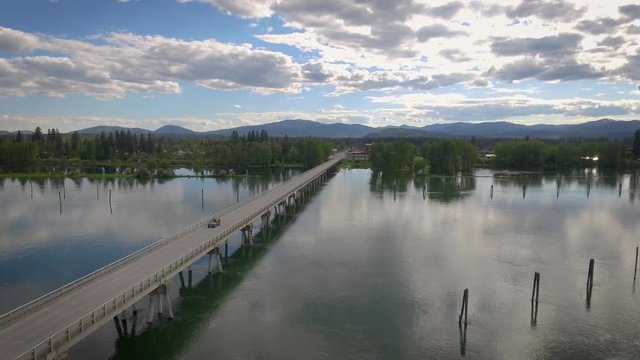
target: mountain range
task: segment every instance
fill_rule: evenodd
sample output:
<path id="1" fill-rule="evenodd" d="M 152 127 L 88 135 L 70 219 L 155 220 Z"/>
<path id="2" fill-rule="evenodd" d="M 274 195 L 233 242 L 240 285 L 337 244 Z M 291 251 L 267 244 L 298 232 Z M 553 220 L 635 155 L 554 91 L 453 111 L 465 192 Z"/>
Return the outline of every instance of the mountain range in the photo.
<path id="1" fill-rule="evenodd" d="M 380 128 L 376 128 L 358 124 L 345 124 L 339 123 L 327 124 L 306 120 L 296 119 L 275 122 L 261 125 L 247 126 L 203 132 L 198 132 L 174 125 L 166 125 L 154 131 L 140 128 L 130 128 L 114 126 L 99 126 L 78 130 L 78 133 L 85 135 L 97 135 L 102 132 L 129 131 L 134 134 L 148 134 L 186 136 L 230 136 L 234 130 L 241 136 L 253 131 L 258 132 L 265 129 L 270 136 L 281 137 L 286 135 L 291 137 L 354 138 L 365 138 L 442 137 L 468 138 L 472 136 L 490 138 L 514 138 L 525 137 L 550 139 L 571 138 L 618 138 L 631 137 L 636 130 L 640 129 L 640 120 L 620 121 L 609 119 L 604 119 L 577 124 L 549 125 L 551 124 L 524 125 L 507 122 L 495 122 L 471 123 L 459 122 L 427 125 L 423 127 L 401 126 L 391 126 Z M 10 133 L 0 131 L 0 135 L 6 135 Z M 23 131 L 23 134 L 29 134 L 33 131 Z"/>

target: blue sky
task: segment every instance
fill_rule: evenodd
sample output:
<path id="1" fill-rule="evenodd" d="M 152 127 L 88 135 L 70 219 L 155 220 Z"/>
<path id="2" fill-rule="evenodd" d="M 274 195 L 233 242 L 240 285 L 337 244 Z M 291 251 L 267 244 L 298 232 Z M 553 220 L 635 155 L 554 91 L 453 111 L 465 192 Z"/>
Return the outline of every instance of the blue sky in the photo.
<path id="1" fill-rule="evenodd" d="M 402 125 L 420 126 L 453 121 L 511 121 L 521 123 L 573 123 L 608 117 L 623 120 L 640 119 L 640 5 L 629 1 L 507 0 L 503 1 L 363 0 L 137 0 L 3 0 L 0 4 L 0 129 L 11 130 L 55 127 L 64 131 L 105 124 L 154 129 L 170 123 L 201 131 L 299 118 L 326 122 L 358 123 L 373 126 Z"/>

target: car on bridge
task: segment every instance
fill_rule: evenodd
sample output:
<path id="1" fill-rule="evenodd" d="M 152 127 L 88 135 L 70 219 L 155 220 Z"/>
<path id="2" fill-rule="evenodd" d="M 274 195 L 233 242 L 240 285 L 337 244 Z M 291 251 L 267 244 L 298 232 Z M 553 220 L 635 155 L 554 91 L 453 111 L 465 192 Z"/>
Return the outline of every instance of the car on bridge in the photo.
<path id="1" fill-rule="evenodd" d="M 214 228 L 220 225 L 220 221 L 221 222 L 219 218 L 211 218 L 213 219 L 209 220 L 207 224 L 208 228 Z"/>

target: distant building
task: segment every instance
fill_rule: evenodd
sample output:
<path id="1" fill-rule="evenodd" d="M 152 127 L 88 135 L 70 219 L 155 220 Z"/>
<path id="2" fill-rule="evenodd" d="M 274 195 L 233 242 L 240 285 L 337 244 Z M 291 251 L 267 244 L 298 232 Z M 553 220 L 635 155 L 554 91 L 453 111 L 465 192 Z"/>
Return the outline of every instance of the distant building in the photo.
<path id="1" fill-rule="evenodd" d="M 365 144 L 364 146 L 356 147 L 350 147 L 347 152 L 346 157 L 349 160 L 368 160 L 369 158 L 369 149 L 371 144 Z"/>

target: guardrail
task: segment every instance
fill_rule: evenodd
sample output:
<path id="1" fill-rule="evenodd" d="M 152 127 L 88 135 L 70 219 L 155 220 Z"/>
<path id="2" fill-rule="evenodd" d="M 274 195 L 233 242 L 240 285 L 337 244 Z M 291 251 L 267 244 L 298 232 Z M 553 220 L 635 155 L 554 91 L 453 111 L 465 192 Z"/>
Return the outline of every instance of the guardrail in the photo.
<path id="1" fill-rule="evenodd" d="M 208 251 L 229 235 L 270 208 L 272 204 L 268 204 L 246 216 L 243 220 L 226 229 L 221 233 L 192 250 L 120 294 L 112 298 L 86 315 L 36 345 L 19 356 L 18 360 L 29 359 L 36 360 L 47 355 L 57 348 L 85 331 L 85 327 L 92 326 L 101 321 L 112 317 L 128 307 L 128 303 L 148 293 L 164 282 L 165 277 L 174 275 Z M 176 238 L 189 233 L 205 225 L 208 220 L 215 216 L 222 216 L 272 191 L 276 191 L 296 179 L 310 173 L 303 173 L 286 181 L 271 189 L 234 205 L 217 214 L 208 217 L 125 257 L 26 304 L 4 315 L 16 317 L 36 308 L 80 286 L 90 280 L 105 274 L 126 263 Z M 332 159 L 321 165 L 321 170 L 316 168 L 315 173 L 311 178 L 292 190 L 297 191 L 308 184 L 334 164 L 327 165 L 337 159 Z"/>

